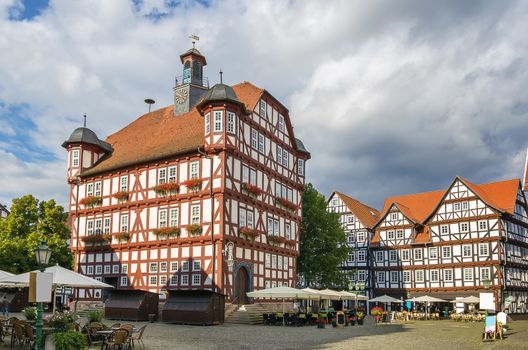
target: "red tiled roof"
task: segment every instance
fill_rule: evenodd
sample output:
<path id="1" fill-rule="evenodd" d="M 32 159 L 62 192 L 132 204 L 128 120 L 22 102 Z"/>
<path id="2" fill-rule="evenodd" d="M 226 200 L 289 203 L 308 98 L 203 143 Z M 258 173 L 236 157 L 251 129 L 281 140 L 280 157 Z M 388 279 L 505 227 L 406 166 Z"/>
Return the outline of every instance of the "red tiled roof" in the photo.
<path id="1" fill-rule="evenodd" d="M 379 212 L 375 209 L 368 206 L 342 193 L 336 191 L 336 193 L 347 206 L 350 211 L 357 217 L 364 226 L 368 228 L 372 228 L 379 218 Z"/>
<path id="2" fill-rule="evenodd" d="M 437 205 L 447 190 L 436 190 L 436 191 L 398 196 L 390 197 L 385 200 L 384 204 L 383 213 L 380 217 L 384 217 L 392 205 L 392 204 L 396 204 L 402 213 L 415 223 L 420 223 L 427 218 L 427 217 Z"/>
<path id="3" fill-rule="evenodd" d="M 487 204 L 497 209 L 508 213 L 512 215 L 514 214 L 515 204 L 520 183 L 520 179 L 515 179 L 496 182 L 485 184 L 476 185 L 464 179 L 461 179 L 469 188 Z"/>
<path id="4" fill-rule="evenodd" d="M 177 116 L 173 116 L 173 105 L 143 115 L 122 129 L 109 136 L 106 141 L 111 144 L 114 151 L 93 167 L 83 172 L 81 176 L 88 176 L 129 166 L 188 152 L 193 152 L 199 147 L 204 145 L 203 133 L 204 127 L 204 122 L 197 109 L 193 109 L 187 113 Z M 238 98 L 248 109 L 253 110 L 264 90 L 259 88 L 248 82 L 244 82 L 233 86 Z"/>

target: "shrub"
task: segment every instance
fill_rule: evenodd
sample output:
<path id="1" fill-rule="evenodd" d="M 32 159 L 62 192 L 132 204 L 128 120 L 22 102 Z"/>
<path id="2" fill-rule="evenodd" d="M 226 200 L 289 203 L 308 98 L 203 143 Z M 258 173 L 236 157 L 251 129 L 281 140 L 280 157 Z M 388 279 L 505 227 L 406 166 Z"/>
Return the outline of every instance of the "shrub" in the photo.
<path id="1" fill-rule="evenodd" d="M 58 332 L 53 334 L 53 339 L 56 350 L 73 350 L 84 349 L 87 345 L 87 340 L 85 335 L 81 333 L 77 332 Z"/>
<path id="2" fill-rule="evenodd" d="M 37 312 L 36 307 L 34 307 L 28 306 L 23 309 L 22 312 L 28 321 L 29 320 L 35 320 L 37 315 Z"/>
<path id="3" fill-rule="evenodd" d="M 49 315 L 45 318 L 48 323 L 50 327 L 54 328 L 60 332 L 65 332 L 73 330 L 75 320 L 77 319 L 77 315 L 74 313 L 69 311 L 61 312 L 57 311 Z"/>
<path id="4" fill-rule="evenodd" d="M 94 322 L 101 322 L 101 321 L 103 317 L 103 313 L 104 312 L 95 310 L 93 311 L 88 312 L 86 317 L 87 317 L 89 323 Z"/>

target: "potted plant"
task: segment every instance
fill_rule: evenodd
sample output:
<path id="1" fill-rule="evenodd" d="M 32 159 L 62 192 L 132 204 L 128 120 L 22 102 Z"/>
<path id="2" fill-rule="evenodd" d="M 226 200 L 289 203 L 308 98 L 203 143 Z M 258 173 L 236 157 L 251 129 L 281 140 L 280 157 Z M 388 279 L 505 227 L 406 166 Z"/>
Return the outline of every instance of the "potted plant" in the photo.
<path id="1" fill-rule="evenodd" d="M 363 325 L 365 314 L 361 311 L 357 313 L 357 324 L 359 325 Z"/>
<path id="2" fill-rule="evenodd" d="M 186 187 L 192 191 L 197 191 L 201 189 L 202 181 L 202 180 L 197 178 L 193 178 L 185 181 L 184 184 Z"/>
<path id="3" fill-rule="evenodd" d="M 36 320 L 36 318 L 37 312 L 36 307 L 28 306 L 22 310 L 22 312 L 28 321 L 32 321 Z"/>
<path id="4" fill-rule="evenodd" d="M 113 194 L 114 199 L 115 197 L 118 201 L 119 202 L 123 202 L 128 200 L 129 198 L 129 192 L 127 191 L 119 191 Z"/>
<path id="5" fill-rule="evenodd" d="M 255 241 L 253 240 L 261 234 L 256 230 L 248 227 L 247 227 L 243 227 L 239 229 L 240 234 L 244 235 L 247 240 Z"/>
<path id="6" fill-rule="evenodd" d="M 52 335 L 53 340 L 53 344 L 56 350 L 71 350 L 84 349 L 87 345 L 87 336 L 79 332 L 71 331 L 65 332 L 57 332 Z M 46 349 L 48 349 L 48 345 L 46 345 Z"/>
<path id="7" fill-rule="evenodd" d="M 87 196 L 79 201 L 79 204 L 84 206 L 87 208 L 92 208 L 98 206 L 100 206 L 102 203 L 102 197 L 98 196 Z"/>
<path id="8" fill-rule="evenodd" d="M 375 318 L 378 323 L 380 321 L 384 311 L 382 307 L 376 306 L 371 309 L 371 316 L 372 314 Z"/>
<path id="9" fill-rule="evenodd" d="M 131 237 L 129 233 L 127 232 L 119 232 L 115 234 L 114 233 L 114 237 L 120 242 L 124 241 L 128 241 L 130 238 Z"/>
<path id="10" fill-rule="evenodd" d="M 92 234 L 94 235 L 90 235 L 82 237 L 81 240 L 86 243 L 106 243 L 110 241 L 111 241 L 112 237 L 110 234 Z"/>
<path id="11" fill-rule="evenodd" d="M 298 206 L 294 203 L 284 198 L 277 198 L 276 200 L 276 204 L 277 204 L 284 209 L 292 212 L 296 211 L 298 208 Z"/>
<path id="12" fill-rule="evenodd" d="M 164 238 L 175 237 L 179 236 L 181 231 L 178 227 L 169 226 L 167 227 L 160 228 L 152 230 L 153 234 L 158 238 L 156 239 Z"/>
<path id="13" fill-rule="evenodd" d="M 328 323 L 327 319 L 323 318 L 318 318 L 316 322 L 317 324 L 317 328 L 322 329 L 324 329 L 326 324 Z"/>
<path id="14" fill-rule="evenodd" d="M 179 188 L 180 186 L 176 183 L 172 182 L 168 182 L 168 183 L 159 184 L 154 187 L 154 191 L 159 195 L 161 196 L 174 195 L 178 193 L 179 192 Z"/>
<path id="15" fill-rule="evenodd" d="M 251 183 L 243 183 L 242 186 L 243 190 L 246 191 L 247 194 L 255 198 L 258 198 L 263 192 L 258 186 L 250 184 Z"/>
<path id="16" fill-rule="evenodd" d="M 193 235 L 198 235 L 202 233 L 202 229 L 201 225 L 197 224 L 192 224 L 188 226 L 188 232 Z"/>

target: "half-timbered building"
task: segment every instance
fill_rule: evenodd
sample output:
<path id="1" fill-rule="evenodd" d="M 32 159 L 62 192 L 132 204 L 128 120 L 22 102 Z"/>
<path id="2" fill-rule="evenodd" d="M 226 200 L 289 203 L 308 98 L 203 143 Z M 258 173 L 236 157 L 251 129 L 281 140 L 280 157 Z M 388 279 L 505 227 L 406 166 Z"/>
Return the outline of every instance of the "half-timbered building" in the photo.
<path id="1" fill-rule="evenodd" d="M 340 222 L 345 232 L 348 245 L 351 249 L 347 260 L 343 262 L 342 269 L 348 272 L 352 284 L 363 284 L 364 291 L 365 295 L 370 296 L 372 284 L 371 282 L 370 243 L 373 237 L 374 233 L 373 227 L 379 219 L 379 212 L 375 209 L 368 206 L 342 193 L 335 191 L 330 196 L 327 203 L 327 207 L 328 211 L 340 214 Z"/>
<path id="2" fill-rule="evenodd" d="M 449 300 L 476 294 L 485 290 L 483 281 L 490 281 L 489 291 L 495 293 L 496 309 L 504 308 L 506 297 L 513 297 L 509 312 L 527 312 L 526 302 L 528 295 L 528 228 L 527 203 L 519 179 L 477 185 L 457 176 L 448 189 L 388 198 L 385 202 L 380 219 L 375 225 L 375 234 L 371 244 L 375 295 L 387 294 L 400 298 L 407 298 L 427 294 Z"/>
<path id="3" fill-rule="evenodd" d="M 210 289 L 226 295 L 226 300 L 245 303 L 247 291 L 281 285 L 293 285 L 295 281 L 301 213 L 301 193 L 304 187 L 307 160 L 311 157 L 302 142 L 296 138 L 287 108 L 267 91 L 248 82 L 231 86 L 221 83 L 210 87 L 202 72 L 207 60 L 197 49 L 193 48 L 180 56 L 184 75 L 176 80 L 173 105 L 143 115 L 103 141 L 87 127 L 77 128 L 63 144 L 68 153 L 68 180 L 70 187 L 71 246 L 75 256 L 75 269 L 84 274 L 113 285 L 119 289 L 139 289 L 163 294 L 163 290 L 185 289 L 189 290 Z M 98 298 L 100 291 L 80 291 L 79 298 Z"/>

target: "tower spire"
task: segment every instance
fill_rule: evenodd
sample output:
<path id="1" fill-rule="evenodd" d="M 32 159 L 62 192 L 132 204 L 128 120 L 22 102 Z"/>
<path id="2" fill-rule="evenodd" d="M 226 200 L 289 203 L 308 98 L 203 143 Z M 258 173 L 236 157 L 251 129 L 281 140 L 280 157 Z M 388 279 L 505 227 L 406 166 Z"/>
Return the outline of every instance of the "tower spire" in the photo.
<path id="1" fill-rule="evenodd" d="M 86 118 L 87 120 L 86 112 L 83 117 L 84 120 L 83 123 L 84 128 L 86 128 Z"/>
<path id="2" fill-rule="evenodd" d="M 220 84 L 223 84 L 223 72 L 221 68 L 220 69 L 219 73 L 220 75 Z"/>

